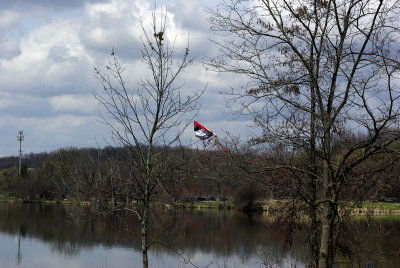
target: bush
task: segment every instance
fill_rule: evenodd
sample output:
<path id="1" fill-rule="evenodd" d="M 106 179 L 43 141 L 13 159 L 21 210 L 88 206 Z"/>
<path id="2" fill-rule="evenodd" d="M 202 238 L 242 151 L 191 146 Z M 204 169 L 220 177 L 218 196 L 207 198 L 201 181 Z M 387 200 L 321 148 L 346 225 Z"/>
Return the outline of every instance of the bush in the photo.
<path id="1" fill-rule="evenodd" d="M 261 193 L 260 188 L 255 185 L 252 183 L 248 183 L 237 188 L 237 189 L 233 197 L 233 202 L 235 206 L 237 208 L 246 210 L 254 208 L 254 204 L 257 199 L 261 197 Z"/>

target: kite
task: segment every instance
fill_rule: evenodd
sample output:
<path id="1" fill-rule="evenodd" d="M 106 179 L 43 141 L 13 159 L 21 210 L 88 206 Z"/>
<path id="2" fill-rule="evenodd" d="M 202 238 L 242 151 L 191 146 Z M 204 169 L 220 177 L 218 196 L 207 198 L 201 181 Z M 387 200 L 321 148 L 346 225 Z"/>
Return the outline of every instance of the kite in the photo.
<path id="1" fill-rule="evenodd" d="M 214 136 L 214 133 L 200 124 L 198 122 L 194 121 L 194 128 L 195 136 L 200 139 L 204 141 L 205 140 L 209 139 Z"/>
<path id="2" fill-rule="evenodd" d="M 219 147 L 222 151 L 226 152 L 230 152 L 230 150 L 222 145 L 216 134 L 215 134 L 210 130 L 202 125 L 196 121 L 194 121 L 194 128 L 195 136 L 204 142 L 203 143 L 203 144 L 205 148 L 207 148 L 211 141 L 211 138 L 213 138 L 213 145 Z"/>
<path id="3" fill-rule="evenodd" d="M 204 149 L 208 148 L 212 140 L 212 145 L 217 147 L 218 148 L 222 151 L 229 154 L 230 155 L 232 155 L 231 150 L 223 145 L 224 142 L 221 141 L 216 134 L 196 121 L 194 121 L 194 133 L 196 137 L 203 141 Z M 251 162 L 255 162 L 260 160 L 266 157 L 266 156 L 270 154 L 267 152 L 261 156 L 256 159 L 252 160 L 251 161 Z"/>

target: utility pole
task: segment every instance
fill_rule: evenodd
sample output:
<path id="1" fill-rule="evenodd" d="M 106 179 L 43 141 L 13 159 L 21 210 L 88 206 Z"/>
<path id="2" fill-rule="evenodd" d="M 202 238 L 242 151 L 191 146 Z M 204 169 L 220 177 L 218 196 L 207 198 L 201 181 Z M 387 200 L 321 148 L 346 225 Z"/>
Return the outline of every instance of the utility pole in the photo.
<path id="1" fill-rule="evenodd" d="M 19 130 L 18 133 L 17 139 L 19 142 L 19 175 L 21 175 L 21 171 L 22 157 L 22 142 L 24 139 L 23 130 Z"/>

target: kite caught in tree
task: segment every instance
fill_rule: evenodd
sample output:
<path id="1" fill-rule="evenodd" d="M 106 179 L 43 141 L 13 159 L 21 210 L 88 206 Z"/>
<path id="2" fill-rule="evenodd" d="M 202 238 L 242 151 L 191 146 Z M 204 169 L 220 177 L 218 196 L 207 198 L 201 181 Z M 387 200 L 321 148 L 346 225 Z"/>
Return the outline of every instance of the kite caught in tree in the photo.
<path id="1" fill-rule="evenodd" d="M 217 135 L 207 128 L 200 124 L 196 121 L 194 121 L 194 128 L 195 136 L 201 140 L 203 141 L 204 149 L 208 148 L 211 143 L 215 148 L 215 146 L 220 150 L 226 153 L 227 153 L 227 155 L 233 159 L 238 157 L 238 155 L 233 153 L 230 149 L 226 147 L 222 144 L 222 140 L 219 139 Z M 267 152 L 260 156 L 255 159 L 250 159 L 248 163 L 255 162 L 257 162 L 263 159 L 268 156 L 270 156 L 269 152 Z M 283 172 L 284 176 L 289 177 L 289 173 L 285 170 L 283 170 Z"/>
<path id="2" fill-rule="evenodd" d="M 217 146 L 220 150 L 230 154 L 231 156 L 231 150 L 226 147 L 222 144 L 222 142 L 217 136 L 217 135 L 207 128 L 200 124 L 196 121 L 194 121 L 194 128 L 195 136 L 198 138 L 203 141 L 204 148 L 206 148 L 210 145 L 211 141 L 211 139 L 213 140 L 212 144 L 214 145 L 212 146 Z M 269 154 L 265 152 L 265 154 L 254 160 L 251 160 L 251 162 L 255 162 L 262 159 Z"/>
<path id="3" fill-rule="evenodd" d="M 206 140 L 209 139 L 214 136 L 214 133 L 200 124 L 198 122 L 194 121 L 194 128 L 195 136 L 200 139 L 202 140 Z"/>
<path id="4" fill-rule="evenodd" d="M 203 144 L 206 149 L 210 143 L 212 137 L 213 139 L 213 145 L 218 147 L 225 152 L 230 152 L 230 150 L 222 145 L 216 134 L 215 135 L 212 131 L 198 123 L 197 121 L 194 121 L 194 128 L 195 136 L 203 141 Z M 207 142 L 204 141 L 208 140 L 207 141 Z"/>

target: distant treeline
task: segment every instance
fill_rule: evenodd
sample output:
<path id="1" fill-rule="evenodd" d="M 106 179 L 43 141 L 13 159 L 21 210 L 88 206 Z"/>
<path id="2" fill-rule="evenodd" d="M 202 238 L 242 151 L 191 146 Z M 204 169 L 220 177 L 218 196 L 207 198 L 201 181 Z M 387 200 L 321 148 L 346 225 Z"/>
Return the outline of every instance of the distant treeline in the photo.
<path id="1" fill-rule="evenodd" d="M 33 168 L 39 167 L 41 166 L 43 161 L 49 154 L 50 153 L 44 152 L 40 153 L 34 153 L 24 154 L 23 157 L 23 163 L 27 166 Z M 17 167 L 19 162 L 19 157 L 17 156 L 7 156 L 5 157 L 0 157 L 0 169 L 4 169 L 13 167 Z"/>
<path id="2" fill-rule="evenodd" d="M 67 150 L 72 149 L 80 151 L 82 155 L 86 155 L 88 157 L 96 157 L 100 155 L 103 159 L 112 157 L 113 158 L 117 158 L 125 154 L 126 156 L 126 149 L 122 148 L 108 146 L 103 148 L 80 148 L 78 149 L 73 147 L 61 149 L 60 150 Z M 22 164 L 28 168 L 38 168 L 42 166 L 45 159 L 58 153 L 59 150 L 55 150 L 57 151 L 50 152 L 32 153 L 24 154 L 22 158 Z M 6 156 L 4 157 L 0 157 L 0 170 L 9 168 L 14 167 L 18 167 L 19 161 L 19 156 Z"/>
<path id="3" fill-rule="evenodd" d="M 135 177 L 135 170 L 130 169 L 130 161 L 134 160 L 127 148 L 119 147 L 91 148 L 78 148 L 68 147 L 51 152 L 24 154 L 22 174 L 18 176 L 18 157 L 6 157 L 0 158 L 0 193 L 3 198 L 7 198 L 31 201 L 75 199 L 84 200 L 101 200 L 105 202 L 115 202 L 124 198 L 120 193 L 120 185 L 124 184 L 128 187 L 127 180 Z M 282 156 L 282 150 L 276 149 L 266 156 L 253 151 L 245 151 L 228 153 L 217 150 L 202 150 L 186 148 L 165 148 L 154 148 L 156 157 L 165 157 L 164 152 L 168 151 L 166 164 L 175 167 L 164 185 L 173 200 L 190 202 L 203 199 L 214 200 L 229 198 L 241 206 L 251 205 L 258 199 L 280 199 L 291 198 L 295 189 L 292 185 L 294 181 L 301 179 L 300 174 L 297 178 L 289 171 L 279 169 L 270 171 L 264 170 L 265 166 L 272 167 Z M 365 196 L 369 200 L 378 200 L 386 198 L 400 199 L 400 167 L 393 165 L 375 176 L 380 176 L 379 184 L 375 183 L 363 188 L 358 187 L 356 183 L 347 187 L 343 192 L 351 200 L 355 200 L 360 196 Z M 97 194 L 103 192 L 103 196 L 84 195 L 95 185 Z M 298 162 L 305 161 L 300 154 L 293 160 Z M 385 157 L 369 160 L 374 161 L 386 162 Z M 367 162 L 360 170 L 364 172 L 370 166 Z M 354 173 L 354 180 L 363 174 Z M 165 190 L 159 189 L 161 195 Z"/>
<path id="4" fill-rule="evenodd" d="M 0 194 L 5 198 L 13 198 L 26 201 L 53 200 L 94 199 L 83 195 L 82 191 L 90 191 L 89 184 L 103 185 L 105 192 L 114 187 L 110 181 L 117 178 L 121 180 L 134 176 L 135 171 L 130 170 L 130 162 L 133 160 L 128 148 L 118 147 L 92 148 L 79 148 L 69 147 L 50 152 L 25 154 L 23 158 L 21 175 L 18 175 L 18 157 L 6 157 L 0 158 Z M 176 184 L 170 192 L 175 200 L 186 200 L 195 201 L 197 197 L 208 197 L 212 196 L 216 199 L 219 197 L 230 198 L 234 191 L 234 177 L 226 178 L 221 175 L 226 166 L 227 156 L 216 151 L 202 152 L 198 154 L 198 150 L 183 148 L 177 148 L 153 147 L 156 157 L 165 157 L 165 151 L 169 152 L 167 158 L 170 163 L 182 161 L 190 163 L 181 168 L 175 168 L 174 177 L 170 179 Z M 95 197 L 96 200 L 109 198 L 106 194 L 102 197 Z"/>

